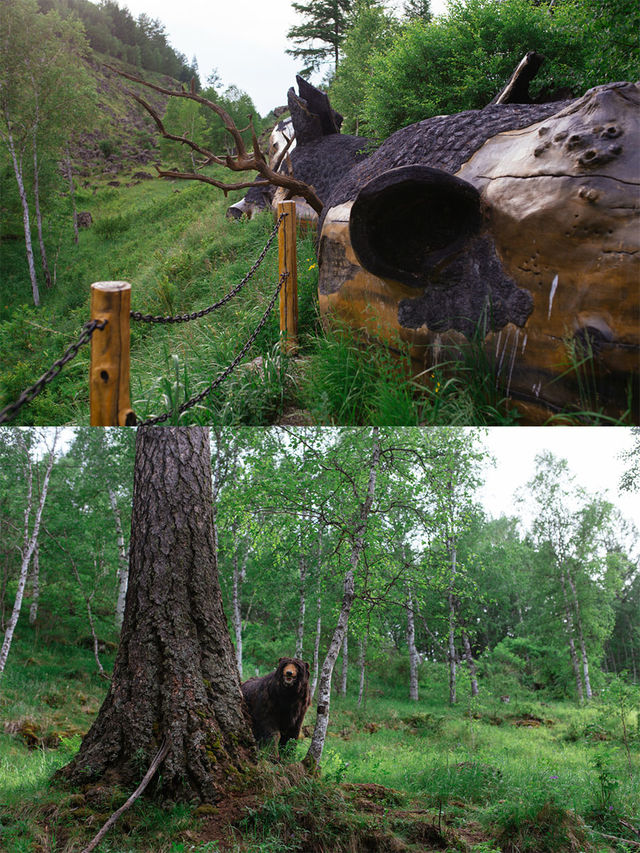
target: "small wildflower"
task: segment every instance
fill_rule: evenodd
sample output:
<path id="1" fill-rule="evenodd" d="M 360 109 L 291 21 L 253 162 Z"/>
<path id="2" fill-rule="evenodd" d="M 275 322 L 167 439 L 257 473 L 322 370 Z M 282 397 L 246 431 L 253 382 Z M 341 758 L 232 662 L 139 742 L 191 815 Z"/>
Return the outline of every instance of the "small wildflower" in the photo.
<path id="1" fill-rule="evenodd" d="M 314 263 L 312 265 L 308 267 L 308 269 L 309 271 L 315 268 L 317 265 L 318 264 Z"/>

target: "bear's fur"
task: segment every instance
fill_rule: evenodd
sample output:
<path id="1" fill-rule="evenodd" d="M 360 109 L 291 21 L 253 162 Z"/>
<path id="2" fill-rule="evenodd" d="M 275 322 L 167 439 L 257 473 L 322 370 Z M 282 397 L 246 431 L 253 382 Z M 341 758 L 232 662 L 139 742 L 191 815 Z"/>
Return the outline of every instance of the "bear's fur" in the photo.
<path id="1" fill-rule="evenodd" d="M 242 684 L 241 689 L 251 717 L 253 734 L 258 744 L 262 745 L 275 741 L 278 734 L 280 746 L 284 746 L 289 740 L 298 738 L 305 714 L 310 704 L 309 675 L 309 665 L 301 660 L 293 658 L 281 658 L 275 671 L 265 676 L 251 678 Z"/>

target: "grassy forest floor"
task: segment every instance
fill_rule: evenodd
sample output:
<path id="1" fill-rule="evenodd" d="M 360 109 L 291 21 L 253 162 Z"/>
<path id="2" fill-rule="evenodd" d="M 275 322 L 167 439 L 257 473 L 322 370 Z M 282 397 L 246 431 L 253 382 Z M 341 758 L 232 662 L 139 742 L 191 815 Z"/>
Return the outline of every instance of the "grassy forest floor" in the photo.
<path id="1" fill-rule="evenodd" d="M 629 709 L 625 740 L 617 708 L 601 697 L 585 708 L 517 688 L 507 705 L 483 683 L 480 697 L 470 702 L 463 676 L 459 688 L 459 705 L 448 708 L 445 672 L 436 665 L 422 665 L 419 704 L 407 701 L 405 664 L 393 658 L 371 672 L 365 703 L 358 707 L 355 671 L 352 695 L 332 699 L 331 719 L 320 778 L 306 777 L 299 762 L 306 752 L 306 739 L 279 764 L 264 756 L 250 790 L 237 790 L 216 807 L 164 804 L 163 808 L 143 798 L 127 811 L 97 849 L 103 853 L 248 851 L 270 853 L 290 851 L 461 851 L 465 853 L 570 853 L 637 850 L 640 839 L 640 710 Z M 50 783 L 51 774 L 70 760 L 98 710 L 107 687 L 98 676 L 90 648 L 44 643 L 25 625 L 13 645 L 0 696 L 0 849 L 16 853 L 81 850 L 130 792 L 100 786 L 74 792 Z M 112 669 L 113 653 L 106 649 L 101 658 L 106 670 Z M 314 715 L 311 707 L 302 733 L 308 738 Z"/>

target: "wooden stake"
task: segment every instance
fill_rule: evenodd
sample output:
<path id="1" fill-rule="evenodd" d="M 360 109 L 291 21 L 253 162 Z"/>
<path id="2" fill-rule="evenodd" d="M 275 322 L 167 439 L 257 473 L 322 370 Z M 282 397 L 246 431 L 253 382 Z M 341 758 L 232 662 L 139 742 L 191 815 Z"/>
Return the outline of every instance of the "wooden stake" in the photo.
<path id="1" fill-rule="evenodd" d="M 297 275 L 297 246 L 296 242 L 297 234 L 296 205 L 294 200 L 278 203 L 277 214 L 279 218 L 283 212 L 288 214 L 282 222 L 279 232 L 279 273 L 280 277 L 285 271 L 289 274 L 283 284 L 280 294 L 280 326 L 282 347 L 288 352 L 294 352 L 297 348 L 298 314 Z"/>
<path id="2" fill-rule="evenodd" d="M 130 364 L 129 360 L 130 342 L 129 318 L 131 286 L 128 282 L 114 281 L 110 282 L 96 282 L 91 285 L 91 320 L 108 320 L 104 330 L 96 330 L 92 336 L 90 371 L 90 422 L 92 426 L 123 426 L 135 424 L 135 415 L 131 408 L 129 388 Z"/>

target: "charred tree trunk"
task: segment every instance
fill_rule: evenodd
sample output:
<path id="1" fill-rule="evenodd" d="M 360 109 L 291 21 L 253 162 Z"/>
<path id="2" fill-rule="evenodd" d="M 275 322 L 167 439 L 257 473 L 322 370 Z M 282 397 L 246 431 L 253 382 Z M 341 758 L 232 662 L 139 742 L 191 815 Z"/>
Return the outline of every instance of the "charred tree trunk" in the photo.
<path id="1" fill-rule="evenodd" d="M 237 669 L 222 607 L 214 547 L 209 433 L 206 428 L 140 427 L 137 432 L 130 558 L 129 586 L 120 643 L 109 692 L 75 759 L 59 772 L 74 785 L 105 778 L 127 784 L 139 780 L 140 760 L 148 765 L 164 740 L 170 747 L 156 789 L 164 799 L 217 802 L 230 782 L 254 756 L 254 741 L 242 701 Z"/>

